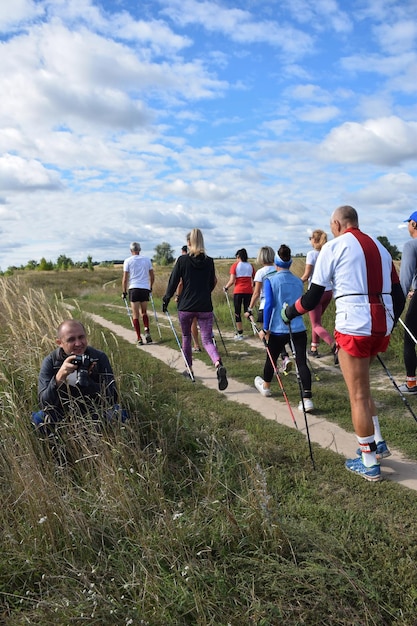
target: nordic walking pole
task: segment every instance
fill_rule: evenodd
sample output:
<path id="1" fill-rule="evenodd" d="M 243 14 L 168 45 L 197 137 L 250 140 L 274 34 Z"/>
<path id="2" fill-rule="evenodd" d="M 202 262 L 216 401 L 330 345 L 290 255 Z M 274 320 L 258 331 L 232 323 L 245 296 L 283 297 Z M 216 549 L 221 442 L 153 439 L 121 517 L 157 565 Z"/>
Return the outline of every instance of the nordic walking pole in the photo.
<path id="1" fill-rule="evenodd" d="M 277 379 L 282 393 L 289 410 L 292 420 L 296 428 L 298 428 L 292 408 L 290 404 L 282 382 L 275 364 L 269 349 L 268 344 L 264 337 L 262 340 L 268 356 Z M 252 315 L 251 314 L 248 318 L 251 324 L 254 333 L 259 335 L 259 331 Z"/>
<path id="2" fill-rule="evenodd" d="M 417 346 L 417 340 L 416 338 L 400 317 L 399 316 L 398 320 L 410 337 Z M 385 309 L 388 313 L 392 321 L 395 323 L 395 318 L 386 306 L 381 297 L 381 301 Z"/>
<path id="3" fill-rule="evenodd" d="M 410 337 L 414 342 L 417 346 L 417 340 L 410 330 L 405 324 L 400 317 L 398 320 Z"/>
<path id="4" fill-rule="evenodd" d="M 192 371 L 183 350 L 169 313 L 167 309 L 165 312 L 170 324 L 171 328 L 183 358 L 189 375 L 192 382 L 196 382 Z"/>
<path id="5" fill-rule="evenodd" d="M 305 408 L 303 392 L 303 387 L 297 364 L 296 355 L 297 357 L 291 328 L 291 322 L 288 323 L 289 333 L 290 339 L 291 349 L 293 353 L 295 362 L 295 367 L 297 379 L 299 385 L 301 400 L 305 423 L 306 428 L 306 432 L 309 448 L 310 457 L 314 471 L 316 469 L 313 455 L 308 423 L 307 414 Z M 289 305 L 283 304 L 284 309 Z"/>
<path id="6" fill-rule="evenodd" d="M 132 312 L 130 307 L 127 301 L 127 299 L 125 295 L 122 296 L 127 310 L 127 313 L 129 317 L 132 326 L 134 329 L 134 325 L 132 317 Z"/>
<path id="7" fill-rule="evenodd" d="M 311 371 L 314 376 L 316 381 L 320 381 L 320 378 L 317 373 L 315 369 L 316 368 L 313 368 L 311 361 L 307 355 L 307 359 L 308 365 Z"/>
<path id="8" fill-rule="evenodd" d="M 213 311 L 213 316 L 217 329 L 218 332 L 224 348 L 226 356 L 228 356 L 228 352 L 219 326 L 218 321 Z"/>
<path id="9" fill-rule="evenodd" d="M 382 366 L 393 385 L 400 395 L 405 405 L 417 423 L 417 417 L 413 410 L 412 409 L 407 399 L 400 389 L 395 381 L 395 380 L 382 359 L 379 354 L 377 356 L 378 360 Z"/>
<path id="10" fill-rule="evenodd" d="M 232 321 L 233 326 L 236 334 L 238 334 L 235 317 L 233 314 L 227 289 L 223 288 L 224 292 L 225 293 L 228 306 Z"/>
<path id="11" fill-rule="evenodd" d="M 153 311 L 156 324 L 158 331 L 158 333 L 161 340 L 162 337 L 160 327 L 157 315 L 153 298 L 151 290 L 149 294 Z"/>

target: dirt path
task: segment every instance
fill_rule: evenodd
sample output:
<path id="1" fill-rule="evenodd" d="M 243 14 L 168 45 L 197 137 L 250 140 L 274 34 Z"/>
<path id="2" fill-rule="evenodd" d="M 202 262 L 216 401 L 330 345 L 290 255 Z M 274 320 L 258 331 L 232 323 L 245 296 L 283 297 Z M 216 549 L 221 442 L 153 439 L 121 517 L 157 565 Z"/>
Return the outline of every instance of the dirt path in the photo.
<path id="1" fill-rule="evenodd" d="M 236 381 L 228 377 L 229 386 L 223 393 L 229 400 L 247 405 L 267 419 L 270 419 L 290 428 L 295 428 L 288 408 L 286 403 L 273 398 L 262 397 L 255 388 Z M 349 459 L 357 446 L 356 438 L 353 433 L 348 433 L 335 424 L 327 421 L 316 410 L 314 414 L 308 414 L 308 422 L 311 441 L 316 443 Z M 390 447 L 392 454 L 389 458 L 383 460 L 381 465 L 383 477 L 417 491 L 417 463 L 406 459 L 400 452 Z M 140 348 L 178 371 L 183 372 L 185 367 L 180 351 L 169 348 L 156 341 Z M 193 368 L 196 379 L 209 388 L 217 390 L 217 380 L 214 368 L 206 365 L 198 359 L 194 359 Z M 97 323 L 107 328 L 116 335 L 131 343 L 136 343 L 136 337 L 133 331 L 113 323 L 98 315 L 91 315 L 92 319 Z M 299 430 L 305 433 L 304 415 L 297 410 L 297 406 L 292 406 L 294 416 Z M 157 339 L 156 328 L 152 338 Z"/>

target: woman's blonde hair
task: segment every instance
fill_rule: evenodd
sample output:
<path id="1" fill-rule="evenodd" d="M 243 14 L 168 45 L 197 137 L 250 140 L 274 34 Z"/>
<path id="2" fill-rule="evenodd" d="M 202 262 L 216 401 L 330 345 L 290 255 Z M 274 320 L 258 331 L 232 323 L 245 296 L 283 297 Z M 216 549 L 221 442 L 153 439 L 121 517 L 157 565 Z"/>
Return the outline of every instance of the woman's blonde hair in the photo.
<path id="1" fill-rule="evenodd" d="M 205 250 L 204 241 L 203 235 L 200 229 L 194 227 L 187 236 L 188 245 L 189 251 L 189 255 L 196 256 L 200 254 L 206 254 Z"/>
<path id="2" fill-rule="evenodd" d="M 275 253 L 272 247 L 268 246 L 264 246 L 260 248 L 260 249 L 257 256 L 256 263 L 259 265 L 273 265 L 274 261 Z"/>
<path id="3" fill-rule="evenodd" d="M 323 230 L 319 229 L 315 229 L 312 233 L 311 238 L 310 238 L 312 242 L 315 249 L 320 251 L 321 249 L 327 241 L 327 235 Z"/>

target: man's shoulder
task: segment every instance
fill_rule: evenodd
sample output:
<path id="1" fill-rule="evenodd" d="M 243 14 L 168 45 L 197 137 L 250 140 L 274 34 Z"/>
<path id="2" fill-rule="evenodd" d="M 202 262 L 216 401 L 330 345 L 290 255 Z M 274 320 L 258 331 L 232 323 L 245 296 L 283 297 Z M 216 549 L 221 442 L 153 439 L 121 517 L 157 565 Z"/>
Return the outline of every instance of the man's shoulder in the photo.
<path id="1" fill-rule="evenodd" d="M 45 356 L 43 360 L 42 365 L 47 365 L 52 364 L 53 366 L 59 364 L 59 367 L 65 359 L 62 355 L 61 350 L 60 348 L 55 348 L 55 349 Z"/>

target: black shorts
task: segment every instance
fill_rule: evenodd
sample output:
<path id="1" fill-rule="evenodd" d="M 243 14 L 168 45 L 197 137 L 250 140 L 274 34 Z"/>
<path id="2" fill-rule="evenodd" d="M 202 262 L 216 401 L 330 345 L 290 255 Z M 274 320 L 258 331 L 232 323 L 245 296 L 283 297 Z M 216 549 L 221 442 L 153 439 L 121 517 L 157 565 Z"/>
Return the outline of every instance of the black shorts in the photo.
<path id="1" fill-rule="evenodd" d="M 133 289 L 129 289 L 129 298 L 130 302 L 145 302 L 149 301 L 149 297 L 150 291 L 149 289 L 139 288 L 131 288 Z"/>

